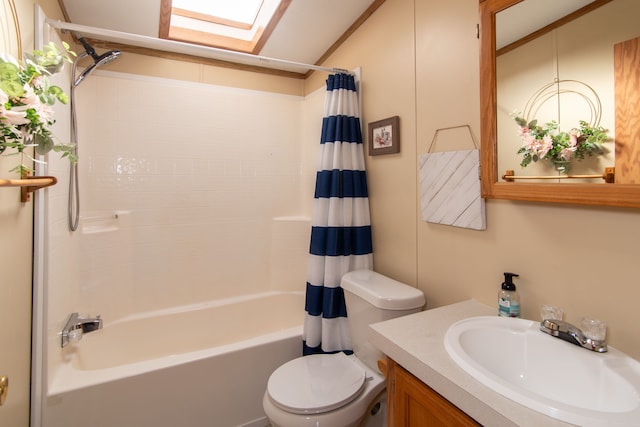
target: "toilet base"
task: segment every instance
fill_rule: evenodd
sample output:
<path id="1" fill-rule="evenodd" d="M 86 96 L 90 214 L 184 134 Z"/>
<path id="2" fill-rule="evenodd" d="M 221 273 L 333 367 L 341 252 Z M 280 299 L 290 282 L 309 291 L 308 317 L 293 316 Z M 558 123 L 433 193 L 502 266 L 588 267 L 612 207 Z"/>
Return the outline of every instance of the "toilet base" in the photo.
<path id="1" fill-rule="evenodd" d="M 365 414 L 365 417 L 361 421 L 360 427 L 387 427 L 388 406 L 387 403 L 387 393 L 385 388 L 371 403 Z"/>
<path id="2" fill-rule="evenodd" d="M 301 415 L 288 413 L 277 415 L 270 411 L 270 415 L 267 416 L 270 423 L 270 427 L 387 427 L 387 396 L 386 389 L 383 389 L 367 408 L 364 414 L 361 414 L 353 419 L 343 419 L 344 414 L 339 414 L 342 408 L 323 414 L 317 414 Z M 269 406 L 279 410 L 271 401 L 266 392 L 263 398 L 263 405 L 265 412 Z"/>
<path id="3" fill-rule="evenodd" d="M 366 371 L 366 376 L 371 379 L 366 381 L 364 389 L 353 401 L 339 408 L 328 412 L 317 414 L 296 414 L 287 412 L 275 405 L 266 391 L 263 398 L 263 408 L 270 422 L 272 427 L 382 427 L 386 426 L 387 407 L 386 402 L 386 385 L 384 377 L 379 373 L 362 364 Z"/>

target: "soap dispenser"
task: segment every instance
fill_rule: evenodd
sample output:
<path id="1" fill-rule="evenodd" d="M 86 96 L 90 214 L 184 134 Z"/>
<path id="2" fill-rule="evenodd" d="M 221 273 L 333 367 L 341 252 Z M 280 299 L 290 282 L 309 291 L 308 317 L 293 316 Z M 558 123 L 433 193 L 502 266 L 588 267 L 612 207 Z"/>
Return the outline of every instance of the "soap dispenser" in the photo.
<path id="1" fill-rule="evenodd" d="M 504 272 L 504 281 L 501 286 L 501 290 L 499 293 L 498 305 L 499 310 L 498 314 L 502 317 L 520 317 L 520 297 L 516 290 L 516 286 L 513 282 L 513 277 L 519 277 L 519 275 L 514 273 Z"/>

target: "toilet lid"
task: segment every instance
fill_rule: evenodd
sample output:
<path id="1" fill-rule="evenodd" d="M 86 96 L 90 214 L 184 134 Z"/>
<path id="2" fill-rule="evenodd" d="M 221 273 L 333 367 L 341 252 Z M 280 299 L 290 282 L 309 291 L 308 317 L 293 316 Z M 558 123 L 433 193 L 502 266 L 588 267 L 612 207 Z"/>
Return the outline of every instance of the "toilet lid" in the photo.
<path id="1" fill-rule="evenodd" d="M 364 388 L 366 373 L 363 367 L 356 363 L 355 356 L 348 356 L 343 353 L 330 354 L 323 354 L 300 357 L 284 364 L 274 371 L 269 379 L 267 389 L 269 395 L 275 404 L 288 412 L 299 414 L 318 413 L 327 412 L 345 405 L 357 397 Z"/>

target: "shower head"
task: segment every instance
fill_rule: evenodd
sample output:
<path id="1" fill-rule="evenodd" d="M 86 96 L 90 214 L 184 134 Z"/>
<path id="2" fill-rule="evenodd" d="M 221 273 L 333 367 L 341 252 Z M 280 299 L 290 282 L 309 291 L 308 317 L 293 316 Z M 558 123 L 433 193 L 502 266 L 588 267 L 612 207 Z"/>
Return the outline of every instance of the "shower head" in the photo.
<path id="1" fill-rule="evenodd" d="M 76 62 L 80 59 L 86 56 L 91 56 L 94 61 L 93 64 L 89 65 L 77 78 L 73 83 L 74 87 L 78 86 L 82 81 L 98 67 L 109 63 L 118 58 L 122 53 L 118 50 L 111 50 L 99 56 L 96 53 L 94 49 L 84 38 L 80 37 L 78 40 L 85 47 L 85 52 L 77 57 Z"/>
<path id="2" fill-rule="evenodd" d="M 78 77 L 74 82 L 74 86 L 78 86 L 82 81 L 98 67 L 111 62 L 119 57 L 122 53 L 118 50 L 114 50 L 105 53 L 98 57 L 94 58 L 94 62 L 85 69 Z"/>

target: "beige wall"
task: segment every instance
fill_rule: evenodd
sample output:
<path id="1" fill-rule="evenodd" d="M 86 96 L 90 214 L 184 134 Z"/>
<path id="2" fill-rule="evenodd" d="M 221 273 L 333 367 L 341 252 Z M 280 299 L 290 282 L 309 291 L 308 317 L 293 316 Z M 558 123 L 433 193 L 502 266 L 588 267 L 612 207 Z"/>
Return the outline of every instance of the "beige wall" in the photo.
<path id="1" fill-rule="evenodd" d="M 416 220 L 417 204 L 416 133 L 419 128 L 416 124 L 416 85 L 414 11 L 414 1 L 387 0 L 343 46 L 324 65 L 350 69 L 361 67 L 362 121 L 366 139 L 367 123 L 398 115 L 400 119 L 400 153 L 381 156 L 366 156 L 374 251 L 374 268 L 404 282 L 415 285 L 418 281 L 417 270 L 417 224 Z M 311 91 L 323 85 L 327 74 L 315 73 L 307 81 L 306 92 Z"/>
<path id="2" fill-rule="evenodd" d="M 31 311 L 31 266 L 33 205 L 31 201 L 24 204 L 20 202 L 20 188 L 1 188 L 0 193 L 0 234 L 2 243 L 0 250 L 0 338 L 3 348 L 0 358 L 0 376 L 8 376 L 10 385 L 10 391 L 4 406 L 0 407 L 0 425 L 27 426 L 29 422 L 30 362 L 31 337 L 30 333 Z M 32 3 L 25 1 L 16 2 L 21 27 L 21 38 L 23 50 L 27 51 L 33 49 L 33 33 L 31 24 L 33 20 Z M 3 24 L 2 28 L 7 30 L 0 35 L 0 50 L 18 57 L 16 38 L 8 32 L 13 31 L 13 25 L 7 25 L 10 21 L 6 15 L 1 17 Z M 0 178 L 20 178 L 17 174 L 8 172 L 20 161 L 15 157 L 3 156 L 0 160 Z"/>
<path id="3" fill-rule="evenodd" d="M 147 76 L 160 77 L 185 80 L 194 82 L 256 90 L 266 90 L 279 93 L 293 95 L 303 95 L 304 80 L 273 75 L 215 67 L 198 63 L 164 59 L 145 55 L 136 55 L 128 52 L 104 68 L 111 71 L 119 71 Z M 80 46 L 76 51 L 81 51 Z"/>
<path id="4" fill-rule="evenodd" d="M 33 208 L 31 202 L 24 204 L 20 203 L 20 190 L 16 188 L 1 188 L 0 193 L 0 234 L 2 242 L 0 249 L 0 337 L 3 347 L 0 363 L 0 376 L 7 376 L 10 381 L 10 392 L 4 407 L 0 407 L 0 425 L 27 426 L 29 417 L 30 361 L 31 276 L 32 218 Z M 4 159 L 0 160 L 0 178 L 17 178 L 6 172 L 15 166 L 15 158 Z"/>
<path id="5" fill-rule="evenodd" d="M 389 0 L 328 60 L 326 64 L 363 68 L 363 114 L 365 123 L 398 114 L 401 118 L 402 143 L 400 154 L 367 158 L 374 239 L 374 264 L 378 271 L 416 285 L 426 293 L 428 309 L 470 298 L 495 306 L 503 271 L 520 273 L 517 283 L 522 299 L 524 318 L 537 319 L 540 304 L 549 303 L 564 308 L 566 321 L 575 322 L 587 315 L 603 319 L 609 324 L 609 343 L 640 359 L 640 341 L 636 330 L 640 317 L 637 302 L 640 298 L 637 270 L 640 213 L 636 210 L 487 200 L 487 231 L 474 231 L 422 222 L 419 217 L 416 184 L 417 157 L 426 152 L 436 129 L 468 123 L 479 136 L 479 97 L 478 42 L 475 35 L 478 1 L 474 0 Z M 435 152 L 459 147 L 461 139 L 440 143 L 440 137 Z M 310 88 L 317 86 L 320 76 L 308 80 Z"/>

